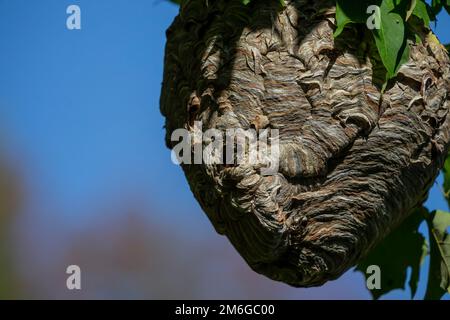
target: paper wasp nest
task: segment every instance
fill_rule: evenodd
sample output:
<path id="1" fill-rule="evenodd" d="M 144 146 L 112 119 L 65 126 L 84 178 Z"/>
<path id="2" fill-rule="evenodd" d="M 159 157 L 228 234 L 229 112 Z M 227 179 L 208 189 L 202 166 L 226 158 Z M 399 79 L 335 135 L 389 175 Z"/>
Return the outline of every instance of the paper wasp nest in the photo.
<path id="1" fill-rule="evenodd" d="M 168 31 L 161 108 L 166 118 L 167 143 L 172 149 L 171 133 L 180 127 L 191 130 L 194 121 L 202 121 L 203 130 L 235 128 L 278 129 L 280 137 L 280 168 L 278 174 L 265 176 L 256 165 L 182 165 L 192 191 L 218 232 L 227 236 L 252 269 L 269 277 L 296 286 L 315 286 L 336 278 L 356 263 L 407 216 L 413 207 L 421 203 L 441 167 L 449 145 L 449 60 L 446 52 L 433 35 L 423 34 L 423 42 L 411 45 L 410 59 L 382 94 L 380 88 L 384 80 L 374 44 L 367 35 L 356 28 L 348 28 L 344 34 L 335 40 L 334 1 L 286 1 L 286 7 L 280 9 L 277 1 L 255 1 L 248 10 L 238 1 L 215 1 L 191 0 L 186 3 Z"/>

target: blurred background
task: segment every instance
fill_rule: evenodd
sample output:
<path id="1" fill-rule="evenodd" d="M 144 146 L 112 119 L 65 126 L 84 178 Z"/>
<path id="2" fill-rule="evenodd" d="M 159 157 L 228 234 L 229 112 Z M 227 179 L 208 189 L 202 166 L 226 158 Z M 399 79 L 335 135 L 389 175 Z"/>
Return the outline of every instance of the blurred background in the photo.
<path id="1" fill-rule="evenodd" d="M 319 288 L 297 289 L 270 280 L 251 271 L 225 238 L 217 235 L 193 197 L 181 169 L 173 164 L 164 143 L 164 120 L 159 111 L 159 96 L 162 78 L 165 31 L 177 13 L 179 7 L 162 0 L 70 0 L 0 0 L 0 298 L 132 299 L 370 299 L 363 275 L 351 270 L 342 277 Z M 66 287 L 66 267 L 75 264 L 82 269 L 82 291 L 69 291 Z M 71 3 L 81 7 L 82 29 L 69 31 L 66 27 L 66 9 Z M 429 209 L 448 209 L 439 187 L 443 180 L 439 177 L 426 204 Z M 450 43 L 450 19 L 443 14 L 436 26 L 436 31 L 442 42 Z M 392 292 L 383 299 L 410 299 L 410 290 Z M 417 298 L 423 297 L 426 280 L 427 261 L 424 265 Z"/>

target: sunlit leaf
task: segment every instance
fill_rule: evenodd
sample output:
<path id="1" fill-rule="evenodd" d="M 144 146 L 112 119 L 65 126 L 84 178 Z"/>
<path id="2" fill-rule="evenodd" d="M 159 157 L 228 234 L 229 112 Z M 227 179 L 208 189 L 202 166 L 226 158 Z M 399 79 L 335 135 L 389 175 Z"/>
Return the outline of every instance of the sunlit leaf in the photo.
<path id="1" fill-rule="evenodd" d="M 418 1 L 419 0 L 411 0 L 409 5 L 408 8 L 406 15 L 406 19 L 404 20 L 409 20 L 410 17 L 416 9 L 416 8 Z M 419 1 L 420 3 L 420 0 Z"/>
<path id="2" fill-rule="evenodd" d="M 421 19 L 424 23 L 424 26 L 429 27 L 430 23 L 431 20 L 429 15 L 428 10 L 427 4 L 423 1 L 422 0 L 418 0 L 416 3 L 416 4 L 412 13 L 414 15 Z"/>
<path id="3" fill-rule="evenodd" d="M 409 47 L 406 41 L 406 36 L 405 21 L 401 14 L 398 13 L 398 8 L 394 0 L 383 0 L 380 8 L 381 12 L 381 20 L 380 29 L 374 29 L 373 32 L 376 44 L 382 61 L 388 73 L 388 78 L 393 78 L 402 64 L 409 58 Z M 404 13 L 406 17 L 406 8 Z"/>

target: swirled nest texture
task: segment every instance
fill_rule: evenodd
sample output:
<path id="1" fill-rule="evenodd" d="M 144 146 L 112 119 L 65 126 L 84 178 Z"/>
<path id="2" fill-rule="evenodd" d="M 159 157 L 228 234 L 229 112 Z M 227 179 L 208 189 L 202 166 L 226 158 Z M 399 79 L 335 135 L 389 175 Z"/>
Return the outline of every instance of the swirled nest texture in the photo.
<path id="1" fill-rule="evenodd" d="M 422 202 L 441 167 L 449 146 L 449 59 L 444 48 L 433 35 L 423 31 L 421 42 L 411 43 L 410 58 L 382 94 L 383 70 L 371 37 L 357 28 L 348 28 L 340 38 L 334 39 L 335 21 L 334 1 L 324 0 L 285 1 L 287 6 L 280 9 L 276 1 L 254 1 L 250 7 L 243 6 L 240 1 L 215 1 L 193 0 L 185 2 L 167 34 L 164 78 L 161 99 L 161 109 L 166 118 L 167 145 L 172 148 L 171 135 L 176 128 L 192 129 L 192 121 L 202 121 L 203 129 L 252 128 L 272 128 L 280 131 L 280 172 L 270 176 L 262 175 L 258 167 L 249 165 L 182 165 L 192 191 L 218 232 L 227 236 L 253 270 L 294 286 L 315 286 L 336 278 L 359 261 L 410 213 L 411 209 Z"/>

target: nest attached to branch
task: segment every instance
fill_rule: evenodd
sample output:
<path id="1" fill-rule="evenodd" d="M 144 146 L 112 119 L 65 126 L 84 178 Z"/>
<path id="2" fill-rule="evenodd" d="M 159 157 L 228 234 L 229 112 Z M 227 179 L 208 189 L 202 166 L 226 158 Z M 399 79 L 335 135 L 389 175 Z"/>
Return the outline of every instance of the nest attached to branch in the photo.
<path id="1" fill-rule="evenodd" d="M 273 279 L 301 287 L 315 286 L 338 277 L 362 258 L 410 213 L 411 209 L 422 202 L 441 167 L 449 146 L 450 117 L 449 112 L 450 65 L 447 53 L 433 35 L 422 34 L 423 42 L 411 45 L 410 60 L 402 66 L 396 78 L 381 92 L 383 66 L 377 57 L 376 48 L 364 32 L 353 28 L 335 40 L 334 1 L 320 0 L 286 1 L 286 7 L 280 9 L 276 1 L 255 1 L 249 10 L 238 1 L 214 1 L 192 0 L 186 2 L 167 33 L 167 41 L 161 109 L 166 118 L 167 144 L 172 148 L 171 134 L 175 129 L 184 128 L 191 130 L 193 121 L 202 121 L 203 129 L 252 128 L 272 128 L 280 131 L 280 172 L 265 177 L 255 165 L 182 165 L 192 191 L 218 232 L 227 236 L 252 269 Z"/>

